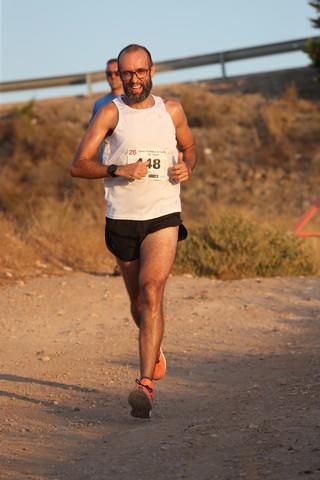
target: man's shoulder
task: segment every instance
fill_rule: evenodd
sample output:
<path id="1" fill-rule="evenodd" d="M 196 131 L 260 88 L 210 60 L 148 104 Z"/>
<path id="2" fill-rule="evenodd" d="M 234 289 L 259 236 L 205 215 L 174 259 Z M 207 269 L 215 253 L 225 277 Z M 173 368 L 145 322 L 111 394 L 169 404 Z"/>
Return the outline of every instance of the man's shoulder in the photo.
<path id="1" fill-rule="evenodd" d="M 111 92 L 97 99 L 94 104 L 92 112 L 92 117 L 104 106 L 112 102 L 112 100 L 116 98 L 115 94 L 114 96 Z"/>
<path id="2" fill-rule="evenodd" d="M 162 98 L 162 100 L 166 108 L 169 113 L 173 113 L 182 110 L 182 106 L 180 102 L 180 101 L 175 98 Z"/>
<path id="3" fill-rule="evenodd" d="M 177 106 L 181 105 L 180 101 L 178 99 L 171 97 L 162 97 L 162 101 L 167 105 L 170 105 Z"/>
<path id="4" fill-rule="evenodd" d="M 152 95 L 154 99 L 156 104 L 163 104 L 166 108 L 167 110 L 181 108 L 182 106 L 180 102 L 177 98 L 161 96 Z"/>
<path id="5" fill-rule="evenodd" d="M 111 102 L 115 97 L 111 92 L 97 99 L 95 103 L 95 107 L 98 109 L 107 104 Z"/>

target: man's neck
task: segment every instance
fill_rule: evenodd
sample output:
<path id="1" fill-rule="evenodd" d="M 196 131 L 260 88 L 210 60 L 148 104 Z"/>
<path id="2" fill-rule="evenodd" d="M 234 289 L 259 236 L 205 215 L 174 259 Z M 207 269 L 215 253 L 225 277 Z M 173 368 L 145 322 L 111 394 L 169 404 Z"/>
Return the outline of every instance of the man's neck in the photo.
<path id="1" fill-rule="evenodd" d="M 139 109 L 144 109 L 153 107 L 155 103 L 155 101 L 152 95 L 150 94 L 146 99 L 141 102 L 132 103 L 131 101 L 128 101 L 126 96 L 125 93 L 122 97 L 124 102 L 130 107 L 132 108 Z"/>
<path id="2" fill-rule="evenodd" d="M 111 89 L 111 93 L 115 96 L 119 96 L 123 94 L 124 93 L 122 88 L 114 88 L 116 89 Z"/>

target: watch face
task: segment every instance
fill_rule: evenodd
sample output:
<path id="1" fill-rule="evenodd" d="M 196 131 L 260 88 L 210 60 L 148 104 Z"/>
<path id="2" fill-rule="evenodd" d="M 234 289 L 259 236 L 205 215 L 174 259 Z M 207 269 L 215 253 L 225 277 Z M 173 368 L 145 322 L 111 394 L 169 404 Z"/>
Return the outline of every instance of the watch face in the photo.
<path id="1" fill-rule="evenodd" d="M 110 165 L 108 168 L 108 172 L 111 177 L 116 177 L 115 170 L 116 172 L 117 166 L 115 165 Z"/>

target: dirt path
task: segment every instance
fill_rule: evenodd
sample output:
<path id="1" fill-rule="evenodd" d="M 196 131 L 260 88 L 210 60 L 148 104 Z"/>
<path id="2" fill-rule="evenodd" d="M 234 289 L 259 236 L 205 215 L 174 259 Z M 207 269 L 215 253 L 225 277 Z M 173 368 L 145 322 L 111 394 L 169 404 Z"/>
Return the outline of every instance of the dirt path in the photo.
<path id="1" fill-rule="evenodd" d="M 226 282 L 172 276 L 168 285 L 166 299 L 167 325 L 164 346 L 168 359 L 169 369 L 167 377 L 157 384 L 156 403 L 151 421 L 135 419 L 129 415 L 127 396 L 138 370 L 136 330 L 130 318 L 127 300 L 121 278 L 76 274 L 63 277 L 39 278 L 0 290 L 1 349 L 0 354 L 0 478 L 7 480 L 127 480 L 167 479 L 280 480 L 320 479 L 320 278 L 250 280 Z"/>

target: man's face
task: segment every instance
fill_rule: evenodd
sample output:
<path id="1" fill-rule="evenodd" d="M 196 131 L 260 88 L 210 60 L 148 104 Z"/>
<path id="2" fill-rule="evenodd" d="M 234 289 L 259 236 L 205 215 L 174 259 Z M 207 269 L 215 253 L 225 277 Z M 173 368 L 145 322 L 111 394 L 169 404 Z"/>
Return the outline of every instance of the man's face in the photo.
<path id="1" fill-rule="evenodd" d="M 112 90 L 122 88 L 122 82 L 119 73 L 117 62 L 111 62 L 106 64 L 106 77 L 109 84 Z"/>
<path id="2" fill-rule="evenodd" d="M 149 59 L 144 49 L 131 52 L 126 52 L 121 55 L 119 65 L 120 73 L 122 80 L 123 86 L 128 102 L 132 104 L 143 102 L 150 94 L 152 87 L 152 82 L 151 78 L 152 74 L 152 68 L 149 63 Z"/>

